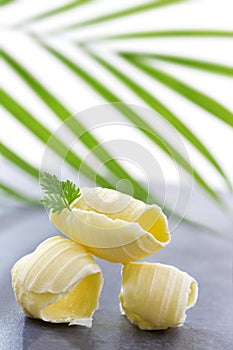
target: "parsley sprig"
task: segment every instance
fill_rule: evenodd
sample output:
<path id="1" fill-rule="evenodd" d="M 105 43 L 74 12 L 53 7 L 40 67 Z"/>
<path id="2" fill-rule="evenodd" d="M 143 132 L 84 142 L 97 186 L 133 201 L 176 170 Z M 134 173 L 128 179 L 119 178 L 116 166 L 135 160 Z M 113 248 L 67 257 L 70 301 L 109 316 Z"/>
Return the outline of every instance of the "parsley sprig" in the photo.
<path id="1" fill-rule="evenodd" d="M 56 175 L 52 175 L 46 172 L 42 172 L 40 180 L 41 186 L 45 194 L 45 196 L 41 201 L 46 207 L 54 213 L 59 213 L 66 208 L 71 211 L 70 204 L 81 195 L 80 189 L 76 187 L 76 185 L 69 180 L 64 181 L 60 181 Z"/>

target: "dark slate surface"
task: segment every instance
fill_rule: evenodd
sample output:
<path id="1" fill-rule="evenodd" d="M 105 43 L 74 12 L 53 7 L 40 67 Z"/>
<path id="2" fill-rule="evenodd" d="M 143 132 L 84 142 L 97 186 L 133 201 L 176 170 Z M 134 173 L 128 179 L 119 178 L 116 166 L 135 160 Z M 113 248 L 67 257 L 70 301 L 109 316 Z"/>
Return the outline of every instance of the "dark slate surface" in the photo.
<path id="1" fill-rule="evenodd" d="M 191 229 L 182 224 L 173 234 L 171 243 L 167 248 L 146 260 L 172 264 L 188 272 L 199 281 L 199 298 L 196 307 L 188 311 L 187 321 L 183 327 L 164 331 L 142 331 L 130 324 L 126 318 L 120 315 L 118 304 L 118 296 L 120 289 L 120 265 L 97 260 L 102 267 L 105 280 L 105 285 L 101 297 L 100 308 L 95 314 L 92 329 L 72 326 L 51 324 L 25 317 L 15 300 L 10 283 L 10 269 L 16 260 L 36 247 L 38 243 L 48 237 L 57 233 L 50 224 L 46 213 L 41 210 L 17 208 L 19 209 L 8 209 L 0 212 L 0 345 L 1 350 L 29 350 L 99 349 L 103 350 L 118 349 L 154 349 L 178 350 L 187 349 L 195 350 L 204 349 L 227 349 L 232 349 L 233 340 L 232 333 L 233 328 L 232 309 L 232 229 L 231 225 L 223 225 L 219 221 L 219 228 L 223 231 L 219 234 L 212 234 Z M 214 213 L 210 213 L 210 220 Z M 205 212 L 209 211 L 205 207 Z"/>

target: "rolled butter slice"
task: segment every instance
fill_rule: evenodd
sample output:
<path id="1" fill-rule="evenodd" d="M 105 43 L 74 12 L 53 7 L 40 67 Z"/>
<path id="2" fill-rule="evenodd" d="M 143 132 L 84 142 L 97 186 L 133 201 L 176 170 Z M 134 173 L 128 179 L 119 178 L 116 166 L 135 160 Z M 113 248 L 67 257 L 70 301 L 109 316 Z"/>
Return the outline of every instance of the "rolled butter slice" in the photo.
<path id="1" fill-rule="evenodd" d="M 147 330 L 156 330 L 182 326 L 186 318 L 186 310 L 195 305 L 198 294 L 197 282 L 185 272 L 179 270 L 172 266 L 155 263 L 144 263 L 130 263 L 122 267 L 122 288 L 119 297 L 122 314 L 125 314 L 131 322 L 137 325 L 140 329 Z"/>
<path id="2" fill-rule="evenodd" d="M 34 252 L 25 256 L 15 263 L 12 269 L 12 285 L 16 299 L 28 316 L 34 318 L 38 318 L 48 322 L 61 323 L 69 323 L 69 325 L 83 325 L 89 327 L 92 325 L 92 315 L 98 307 L 98 302 L 103 283 L 101 270 L 92 257 L 83 247 L 72 241 L 58 236 L 47 239 L 41 243 Z"/>
<path id="3" fill-rule="evenodd" d="M 123 263 L 143 258 L 154 253 L 168 244 L 170 240 L 170 236 L 168 230 L 167 220 L 165 216 L 157 205 L 148 205 L 143 202 L 123 193 L 113 190 L 98 187 L 96 188 L 82 188 L 80 197 L 71 204 L 71 211 L 65 209 L 60 213 L 50 213 L 50 221 L 63 233 L 73 240 L 83 245 L 93 254 L 103 259 L 113 262 L 119 262 Z"/>

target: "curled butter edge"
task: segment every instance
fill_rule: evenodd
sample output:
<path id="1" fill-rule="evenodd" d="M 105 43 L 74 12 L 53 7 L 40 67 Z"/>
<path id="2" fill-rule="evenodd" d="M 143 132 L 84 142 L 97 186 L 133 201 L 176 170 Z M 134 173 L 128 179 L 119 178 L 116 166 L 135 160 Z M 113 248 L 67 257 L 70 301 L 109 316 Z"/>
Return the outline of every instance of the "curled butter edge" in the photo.
<path id="1" fill-rule="evenodd" d="M 178 327 L 184 324 L 186 317 L 186 310 L 194 306 L 197 300 L 198 294 L 198 286 L 196 280 L 184 272 L 172 266 L 156 263 L 146 263 L 148 262 L 136 263 L 132 262 L 123 266 L 122 271 L 122 283 L 121 292 L 119 296 L 121 313 L 127 316 L 130 322 L 136 325 L 143 330 L 157 330 L 166 329 L 170 327 Z"/>
<path id="2" fill-rule="evenodd" d="M 92 257 L 85 249 L 76 243 L 62 237 L 56 236 L 46 240 L 39 245 L 34 252 L 25 256 L 16 262 L 12 269 L 12 286 L 17 301 L 20 305 L 27 316 L 55 323 L 69 323 L 69 325 L 81 325 L 91 327 L 92 323 L 92 317 L 99 304 L 99 298 L 103 284 L 103 280 L 101 270 Z"/>
<path id="3" fill-rule="evenodd" d="M 113 262 L 119 262 L 124 263 L 144 258 L 156 252 L 167 245 L 170 241 L 170 236 L 166 217 L 157 205 L 148 205 L 143 202 L 123 193 L 109 189 L 97 187 L 93 188 L 81 188 L 81 196 L 71 204 L 71 211 L 65 209 L 60 213 L 50 213 L 50 220 L 61 232 L 73 240 L 85 246 L 88 251 L 99 258 Z"/>

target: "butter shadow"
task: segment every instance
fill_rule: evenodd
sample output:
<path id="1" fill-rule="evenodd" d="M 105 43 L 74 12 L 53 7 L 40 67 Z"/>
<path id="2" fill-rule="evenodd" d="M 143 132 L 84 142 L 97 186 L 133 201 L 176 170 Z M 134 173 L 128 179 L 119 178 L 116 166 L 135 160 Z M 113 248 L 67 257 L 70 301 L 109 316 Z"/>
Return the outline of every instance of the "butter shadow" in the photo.
<path id="1" fill-rule="evenodd" d="M 183 349 L 194 350 L 212 349 L 219 350 L 224 349 L 228 350 L 232 349 L 232 343 L 230 343 L 229 339 L 224 339 L 223 335 L 214 330 L 204 329 L 187 323 L 187 324 L 182 327 L 174 328 L 170 328 L 166 330 L 152 331 L 147 331 L 139 330 L 135 325 L 129 325 L 131 329 L 127 328 L 122 329 L 119 333 L 119 337 L 118 341 L 119 347 L 115 347 L 114 349 L 121 350 L 127 350 L 131 349 L 136 350 L 179 350 Z"/>
<path id="2" fill-rule="evenodd" d="M 182 329 L 176 328 L 172 328 L 165 330 L 149 331 L 144 330 L 140 330 L 137 326 L 130 323 L 125 316 L 121 316 L 122 318 L 121 324 L 119 328 L 119 338 L 114 341 L 120 345 L 114 349 L 121 350 L 131 349 L 136 350 L 149 350 L 147 349 L 159 350 L 164 349 L 169 350 L 182 349 L 175 345 L 180 344 L 180 340 L 182 337 Z M 187 346 L 186 349 L 190 349 Z"/>
<path id="3" fill-rule="evenodd" d="M 95 349 L 95 342 L 91 336 L 91 329 L 85 327 L 73 326 L 70 327 L 66 324 L 56 324 L 48 323 L 35 319 L 31 319 L 25 316 L 25 319 L 22 337 L 23 350 L 62 350 L 67 349 L 72 350 Z"/>
<path id="4" fill-rule="evenodd" d="M 139 329 L 130 323 L 125 316 L 120 316 L 119 311 L 101 310 L 96 313 L 92 328 L 88 328 L 77 326 L 73 326 L 69 327 L 65 324 L 56 324 L 46 323 L 42 321 L 25 317 L 25 322 L 23 332 L 23 350 L 62 350 L 66 349 L 73 350 L 132 350 L 149 350 L 147 349 L 159 350 L 163 349 L 170 350 L 174 350 L 187 349 L 192 350 L 201 349 L 202 344 L 205 343 L 207 334 L 199 329 L 198 330 L 191 327 L 171 328 L 166 330 L 156 331 L 144 331 Z"/>

